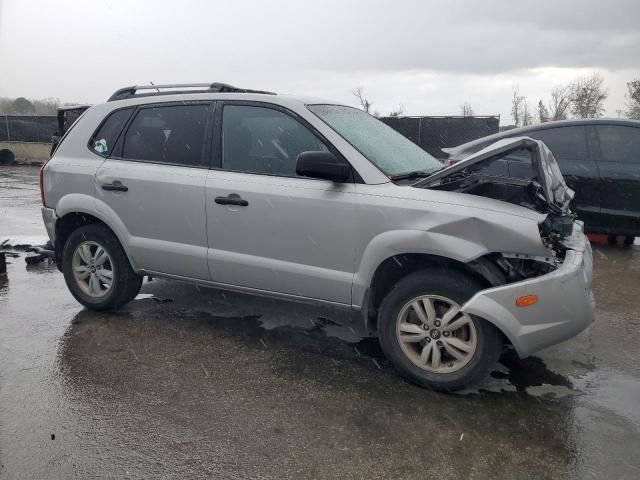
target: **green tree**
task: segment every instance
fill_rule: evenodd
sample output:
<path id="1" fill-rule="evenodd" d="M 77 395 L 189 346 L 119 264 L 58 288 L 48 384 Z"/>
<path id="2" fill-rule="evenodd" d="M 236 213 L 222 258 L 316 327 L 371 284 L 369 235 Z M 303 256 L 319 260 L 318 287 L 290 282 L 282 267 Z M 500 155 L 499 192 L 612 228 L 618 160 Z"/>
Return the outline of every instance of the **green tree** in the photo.
<path id="1" fill-rule="evenodd" d="M 571 94 L 571 113 L 577 118 L 601 118 L 604 112 L 604 102 L 608 96 L 608 92 L 604 87 L 604 78 L 598 73 L 595 72 L 591 74 L 577 79 L 570 84 Z"/>
<path id="2" fill-rule="evenodd" d="M 636 79 L 631 81 L 627 83 L 628 92 L 627 96 L 627 104 L 628 110 L 626 113 L 629 118 L 634 119 L 640 120 L 640 79 Z"/>
<path id="3" fill-rule="evenodd" d="M 12 107 L 15 114 L 22 115 L 26 115 L 35 114 L 35 109 L 33 105 L 30 101 L 23 97 L 17 97 L 12 103 Z"/>

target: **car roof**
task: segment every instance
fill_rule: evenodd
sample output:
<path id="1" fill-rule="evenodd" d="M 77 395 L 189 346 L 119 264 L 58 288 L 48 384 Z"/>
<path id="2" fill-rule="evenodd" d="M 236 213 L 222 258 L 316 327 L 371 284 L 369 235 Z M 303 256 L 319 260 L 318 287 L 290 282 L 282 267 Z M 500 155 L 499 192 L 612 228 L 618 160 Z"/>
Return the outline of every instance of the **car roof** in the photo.
<path id="1" fill-rule="evenodd" d="M 284 106 L 305 105 L 318 104 L 343 105 L 339 102 L 313 97 L 290 95 L 251 93 L 196 92 L 190 93 L 174 93 L 132 96 L 132 97 L 119 100 L 112 100 L 100 105 L 108 107 L 108 110 L 130 106 L 169 102 L 186 102 L 216 100 L 239 100 L 251 102 L 256 102 L 269 103 Z"/>
<path id="2" fill-rule="evenodd" d="M 125 103 L 129 105 L 135 105 L 160 102 L 197 100 L 240 99 L 256 101 L 264 101 L 277 104 L 298 103 L 304 104 L 319 103 L 335 103 L 324 99 L 288 95 L 279 95 L 273 92 L 262 90 L 246 89 L 219 82 L 207 83 L 161 84 L 137 85 L 120 88 L 108 98 L 107 103 L 115 103 L 121 106 Z"/>
<path id="3" fill-rule="evenodd" d="M 548 129 L 572 126 L 597 125 L 623 125 L 627 126 L 640 127 L 640 121 L 636 120 L 616 118 L 600 118 L 596 119 L 573 119 L 549 122 L 511 129 L 487 136 L 453 147 L 442 149 L 451 155 L 488 142 L 497 141 L 504 138 L 508 138 L 518 136 L 526 136 L 530 133 Z"/>

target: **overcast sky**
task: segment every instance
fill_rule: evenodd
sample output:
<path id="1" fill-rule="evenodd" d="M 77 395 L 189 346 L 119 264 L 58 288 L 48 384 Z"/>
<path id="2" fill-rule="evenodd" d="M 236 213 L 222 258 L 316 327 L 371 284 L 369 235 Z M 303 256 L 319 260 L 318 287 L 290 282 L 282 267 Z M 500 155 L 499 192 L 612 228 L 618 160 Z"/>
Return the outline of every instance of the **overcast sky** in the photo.
<path id="1" fill-rule="evenodd" d="M 520 1 L 388 1 L 358 0 L 208 1 L 58 0 L 54 1 L 0 0 L 0 96 L 39 98 L 52 97 L 67 101 L 96 103 L 104 101 L 117 88 L 131 84 L 221 81 L 244 87 L 323 97 L 353 104 L 352 88 L 362 86 L 374 104 L 373 109 L 385 114 L 402 104 L 407 115 L 456 115 L 462 102 L 470 102 L 476 114 L 502 114 L 502 123 L 510 123 L 509 112 L 512 86 L 517 83 L 533 108 L 540 98 L 547 100 L 550 89 L 596 69 L 604 75 L 610 95 L 606 103 L 607 115 L 616 116 L 616 109 L 625 109 L 626 81 L 640 77 L 640 0 Z"/>

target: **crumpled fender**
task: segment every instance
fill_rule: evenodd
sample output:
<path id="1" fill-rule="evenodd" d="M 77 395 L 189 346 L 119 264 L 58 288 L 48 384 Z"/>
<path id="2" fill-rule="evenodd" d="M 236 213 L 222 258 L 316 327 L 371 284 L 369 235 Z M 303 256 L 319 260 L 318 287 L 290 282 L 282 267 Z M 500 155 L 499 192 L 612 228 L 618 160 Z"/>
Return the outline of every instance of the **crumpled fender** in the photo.
<path id="1" fill-rule="evenodd" d="M 449 214 L 439 218 L 439 221 L 433 221 L 438 215 L 431 216 L 431 222 L 422 229 L 407 229 L 386 231 L 376 236 L 366 245 L 356 268 L 352 293 L 353 306 L 361 307 L 366 290 L 370 287 L 376 269 L 387 259 L 400 254 L 427 254 L 467 263 L 491 252 L 515 252 L 523 254 L 544 256 L 548 254 L 541 242 L 537 224 L 529 219 L 511 215 L 506 223 L 504 215 L 486 218 L 454 216 Z"/>

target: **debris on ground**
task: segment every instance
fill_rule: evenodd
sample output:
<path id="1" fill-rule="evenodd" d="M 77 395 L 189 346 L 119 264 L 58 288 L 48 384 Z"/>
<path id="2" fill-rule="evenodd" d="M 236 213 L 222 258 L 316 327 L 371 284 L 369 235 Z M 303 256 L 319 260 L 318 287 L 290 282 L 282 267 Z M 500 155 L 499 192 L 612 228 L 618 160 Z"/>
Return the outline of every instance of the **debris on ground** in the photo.
<path id="1" fill-rule="evenodd" d="M 55 254 L 54 247 L 50 241 L 42 246 L 30 247 L 26 249 L 27 253 L 25 257 L 26 264 L 33 264 L 41 262 L 49 258 L 51 261 L 55 261 Z"/>

